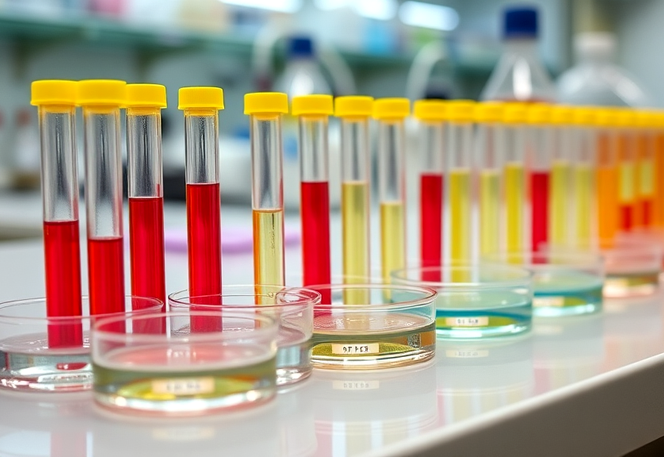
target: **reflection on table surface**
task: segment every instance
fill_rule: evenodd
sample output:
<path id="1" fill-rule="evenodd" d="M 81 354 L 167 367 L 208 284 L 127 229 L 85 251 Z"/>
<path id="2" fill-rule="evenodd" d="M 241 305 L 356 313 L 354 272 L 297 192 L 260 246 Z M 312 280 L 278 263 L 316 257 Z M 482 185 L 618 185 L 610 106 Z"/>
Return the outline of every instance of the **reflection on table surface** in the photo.
<path id="1" fill-rule="evenodd" d="M 242 455 L 251 456 L 329 456 L 357 455 L 486 413 L 571 384 L 657 354 L 664 351 L 662 306 L 663 294 L 648 299 L 614 300 L 607 302 L 603 313 L 593 316 L 537 320 L 530 335 L 512 339 L 473 341 L 439 341 L 435 361 L 414 368 L 377 372 L 316 371 L 309 381 L 280 394 L 274 402 L 255 409 L 195 419 L 179 420 L 129 418 L 102 411 L 92 403 L 89 394 L 63 395 L 0 394 L 0 456 L 100 457 L 124 455 L 145 457 Z"/>

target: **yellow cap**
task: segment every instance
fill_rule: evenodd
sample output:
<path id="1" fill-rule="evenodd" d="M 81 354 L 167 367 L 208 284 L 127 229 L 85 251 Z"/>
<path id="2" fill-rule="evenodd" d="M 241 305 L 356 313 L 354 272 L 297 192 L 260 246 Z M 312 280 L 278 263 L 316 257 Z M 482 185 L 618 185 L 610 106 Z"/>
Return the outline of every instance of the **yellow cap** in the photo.
<path id="1" fill-rule="evenodd" d="M 293 97 L 292 102 L 291 111 L 293 116 L 308 115 L 331 115 L 333 112 L 333 99 L 331 95 L 306 95 L 304 96 L 299 96 Z"/>
<path id="2" fill-rule="evenodd" d="M 552 118 L 552 107 L 549 105 L 541 103 L 536 104 L 528 105 L 526 115 L 526 123 L 533 125 L 544 125 L 552 123 L 551 116 Z"/>
<path id="3" fill-rule="evenodd" d="M 631 127 L 635 126 L 637 118 L 636 113 L 633 109 L 629 108 L 619 108 L 617 114 L 618 126 L 625 127 Z"/>
<path id="4" fill-rule="evenodd" d="M 126 87 L 126 99 L 125 106 L 128 107 L 166 108 L 167 104 L 166 95 L 166 90 L 165 86 L 157 84 L 128 84 Z"/>
<path id="5" fill-rule="evenodd" d="M 469 100 L 453 100 L 448 103 L 446 115 L 447 119 L 451 121 L 458 122 L 469 122 L 473 121 L 476 102 Z"/>
<path id="6" fill-rule="evenodd" d="M 126 82 L 118 80 L 83 80 L 78 82 L 77 87 L 77 103 L 82 106 L 98 106 L 102 105 L 109 106 L 124 106 L 126 99 Z"/>
<path id="7" fill-rule="evenodd" d="M 377 119 L 405 119 L 410 113 L 410 101 L 406 98 L 381 98 L 374 101 L 373 117 Z"/>
<path id="8" fill-rule="evenodd" d="M 218 87 L 181 87 L 178 92 L 178 109 L 182 110 L 191 109 L 213 109 L 220 110 L 224 109 L 224 101 L 223 90 Z"/>
<path id="9" fill-rule="evenodd" d="M 497 122 L 501 121 L 503 116 L 503 112 L 505 105 L 503 102 L 491 101 L 486 102 L 478 103 L 475 106 L 475 120 L 478 122 Z"/>
<path id="10" fill-rule="evenodd" d="M 633 119 L 633 124 L 638 127 L 645 128 L 650 128 L 653 124 L 653 115 L 652 117 L 653 112 L 644 110 L 639 110 L 634 112 Z"/>
<path id="11" fill-rule="evenodd" d="M 595 125 L 598 111 L 595 107 L 579 107 L 574 109 L 572 121 L 574 124 L 584 126 L 590 126 Z"/>
<path id="12" fill-rule="evenodd" d="M 244 95 L 244 115 L 262 114 L 284 114 L 288 113 L 288 98 L 287 94 L 278 92 L 258 92 L 256 93 L 249 93 Z"/>
<path id="13" fill-rule="evenodd" d="M 551 123 L 557 125 L 569 125 L 573 123 L 573 119 L 575 108 L 570 106 L 558 105 L 556 106 L 552 106 L 551 111 Z"/>
<path id="14" fill-rule="evenodd" d="M 335 115 L 338 117 L 367 117 L 372 116 L 373 112 L 374 98 L 367 96 L 341 96 L 335 98 Z"/>
<path id="15" fill-rule="evenodd" d="M 35 106 L 60 104 L 63 105 L 76 105 L 77 91 L 77 82 L 68 80 L 41 80 L 32 82 L 31 87 L 31 104 Z"/>
<path id="16" fill-rule="evenodd" d="M 510 102 L 505 104 L 503 112 L 503 122 L 511 124 L 521 124 L 526 122 L 527 116 L 526 103 Z"/>
<path id="17" fill-rule="evenodd" d="M 418 100 L 414 102 L 413 110 L 414 117 L 422 121 L 444 121 L 446 118 L 446 111 L 448 103 L 442 100 Z"/>
<path id="18" fill-rule="evenodd" d="M 619 125 L 619 116 L 617 108 L 598 108 L 596 117 L 595 122 L 596 125 L 606 127 L 614 127 Z"/>

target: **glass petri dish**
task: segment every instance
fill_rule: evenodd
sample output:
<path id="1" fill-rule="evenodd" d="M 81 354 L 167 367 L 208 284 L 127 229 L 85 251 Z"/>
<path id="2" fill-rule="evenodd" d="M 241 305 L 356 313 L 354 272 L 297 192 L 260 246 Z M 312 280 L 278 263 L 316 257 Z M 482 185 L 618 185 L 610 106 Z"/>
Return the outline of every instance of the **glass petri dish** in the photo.
<path id="1" fill-rule="evenodd" d="M 278 328 L 277 322 L 268 316 L 224 311 L 170 311 L 162 314 L 154 313 L 105 318 L 96 321 L 91 333 L 94 380 L 94 400 L 100 405 L 118 412 L 165 416 L 193 416 L 262 403 L 274 397 L 276 390 L 276 343 Z M 166 324 L 166 332 L 153 332 L 148 330 L 164 320 Z M 195 329 L 192 323 L 195 318 L 199 325 L 208 323 L 208 330 Z"/>
<path id="2" fill-rule="evenodd" d="M 662 249 L 658 246 L 653 244 L 636 242 L 623 242 L 612 249 L 603 250 L 602 254 L 605 260 L 606 276 L 603 294 L 605 298 L 622 298 L 652 295 L 658 290 L 660 273 L 662 268 Z"/>
<path id="3" fill-rule="evenodd" d="M 411 365 L 430 360 L 435 354 L 435 312 L 434 303 L 436 294 L 434 290 L 420 287 L 367 284 L 310 285 L 308 288 L 330 299 L 314 306 L 314 326 L 312 342 L 312 360 L 315 368 L 338 370 L 371 370 Z"/>
<path id="4" fill-rule="evenodd" d="M 392 273 L 393 284 L 399 284 L 433 288 L 438 294 L 435 302 L 436 322 L 436 334 L 442 338 L 487 338 L 517 335 L 529 331 L 532 323 L 532 274 L 526 269 L 508 266 L 474 265 L 445 265 L 432 267 L 414 267 L 396 271 Z"/>
<path id="5" fill-rule="evenodd" d="M 276 368 L 278 386 L 293 384 L 310 376 L 312 369 L 310 353 L 310 344 L 313 326 L 313 308 L 321 299 L 318 293 L 302 288 L 284 288 L 280 286 L 255 285 L 239 285 L 237 286 L 223 286 L 222 294 L 192 297 L 186 289 L 169 295 L 169 308 L 174 311 L 203 310 L 211 311 L 217 309 L 246 313 L 253 315 L 257 313 L 266 315 L 276 320 L 279 328 L 277 342 L 278 346 Z"/>
<path id="6" fill-rule="evenodd" d="M 82 297 L 82 316 L 54 317 L 47 316 L 46 298 L 39 298 L 19 300 L 0 303 L 0 388 L 13 391 L 49 393 L 82 391 L 92 389 L 92 370 L 90 362 L 90 341 L 89 334 L 92 321 L 111 316 L 122 316 L 130 312 L 137 314 L 160 312 L 163 308 L 163 303 L 159 299 L 127 296 L 124 301 L 124 313 L 89 316 L 89 297 Z"/>

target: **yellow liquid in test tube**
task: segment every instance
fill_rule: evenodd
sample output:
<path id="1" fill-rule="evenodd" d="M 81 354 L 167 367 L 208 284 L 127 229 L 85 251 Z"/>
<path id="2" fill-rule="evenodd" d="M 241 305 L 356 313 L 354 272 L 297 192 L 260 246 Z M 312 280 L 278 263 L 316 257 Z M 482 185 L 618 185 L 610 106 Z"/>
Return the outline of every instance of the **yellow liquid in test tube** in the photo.
<path id="1" fill-rule="evenodd" d="M 370 264 L 368 240 L 369 232 L 369 221 L 368 217 L 369 211 L 369 183 L 362 181 L 342 183 L 342 198 L 341 205 L 342 221 L 343 279 L 346 284 L 370 283 Z M 363 290 L 350 290 L 345 292 L 344 303 L 349 304 L 368 304 L 368 293 Z"/>
<path id="2" fill-rule="evenodd" d="M 575 167 L 574 174 L 574 192 L 576 231 L 575 237 L 579 247 L 587 249 L 591 247 L 592 233 L 592 223 L 594 214 L 593 207 L 593 190 L 595 186 L 593 173 L 593 169 L 590 165 L 580 164 Z"/>
<path id="3" fill-rule="evenodd" d="M 253 210 L 254 254 L 255 284 L 260 285 L 278 285 L 283 286 L 285 281 L 284 272 L 284 258 L 283 241 L 284 237 L 283 228 L 283 210 Z M 274 302 L 271 299 L 266 299 L 257 304 L 269 304 Z M 257 285 L 256 290 L 257 294 L 263 293 Z"/>
<path id="4" fill-rule="evenodd" d="M 504 178 L 505 180 L 505 203 L 507 251 L 511 253 L 523 252 L 525 248 L 524 219 L 526 197 L 525 192 L 525 175 L 524 166 L 520 163 L 510 163 L 505 166 Z M 522 259 L 517 256 L 510 256 L 511 263 L 521 263 Z"/>
<path id="5" fill-rule="evenodd" d="M 653 224 L 656 216 L 655 209 L 655 173 L 654 160 L 647 158 L 641 160 L 639 164 L 639 198 L 642 204 L 640 218 L 641 216 L 641 225 L 647 226 Z"/>
<path id="6" fill-rule="evenodd" d="M 456 169 L 449 172 L 449 196 L 450 218 L 450 259 L 452 264 L 467 264 L 470 260 L 470 240 L 472 236 L 471 229 L 471 207 L 470 184 L 471 177 L 470 170 L 466 169 Z M 453 277 L 452 281 L 456 282 L 463 281 L 463 278 Z"/>
<path id="7" fill-rule="evenodd" d="M 571 168 L 569 162 L 565 161 L 554 161 L 551 168 L 550 189 L 550 240 L 553 245 L 560 246 L 567 244 L 569 238 L 568 233 L 568 223 L 569 219 L 568 215 L 569 205 L 568 193 L 570 188 L 570 174 Z"/>
<path id="8" fill-rule="evenodd" d="M 499 250 L 499 245 L 500 241 L 499 237 L 500 184 L 500 179 L 498 171 L 490 170 L 486 170 L 481 173 L 480 180 L 480 228 L 481 254 L 485 255 Z"/>
<path id="9" fill-rule="evenodd" d="M 380 208 L 381 238 L 381 258 L 383 279 L 385 283 L 390 283 L 390 275 L 392 271 L 405 268 L 406 261 L 405 256 L 405 233 L 404 206 L 401 201 L 381 203 Z"/>

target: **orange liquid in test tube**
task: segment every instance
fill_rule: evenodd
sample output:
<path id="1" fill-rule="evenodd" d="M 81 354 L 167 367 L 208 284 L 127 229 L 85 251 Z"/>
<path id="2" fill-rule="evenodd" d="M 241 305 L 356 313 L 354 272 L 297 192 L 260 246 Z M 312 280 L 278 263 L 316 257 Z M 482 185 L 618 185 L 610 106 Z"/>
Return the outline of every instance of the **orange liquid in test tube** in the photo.
<path id="1" fill-rule="evenodd" d="M 654 224 L 658 226 L 664 226 L 664 131 L 658 129 L 654 139 L 655 157 L 655 205 L 654 214 L 655 212 Z"/>
<path id="2" fill-rule="evenodd" d="M 623 131 L 618 133 L 615 138 L 619 172 L 618 179 L 619 194 L 618 198 L 619 212 L 619 229 L 626 231 L 630 231 L 636 225 L 636 221 L 641 219 L 639 206 L 636 193 L 637 189 L 637 173 L 636 158 L 634 153 L 633 142 L 628 133 Z"/>
<path id="3" fill-rule="evenodd" d="M 601 247 L 606 248 L 611 247 L 617 231 L 618 223 L 618 188 L 616 184 L 618 180 L 618 172 L 616 164 L 612 157 L 611 151 L 610 136 L 605 132 L 598 134 L 597 147 L 598 166 L 597 173 L 597 203 L 598 225 L 598 233 Z"/>
<path id="4" fill-rule="evenodd" d="M 637 204 L 638 208 L 637 212 L 638 218 L 634 224 L 641 227 L 651 227 L 655 218 L 655 184 L 654 167 L 655 163 L 652 139 L 649 131 L 642 130 L 637 134 L 636 139 L 637 173 Z"/>

